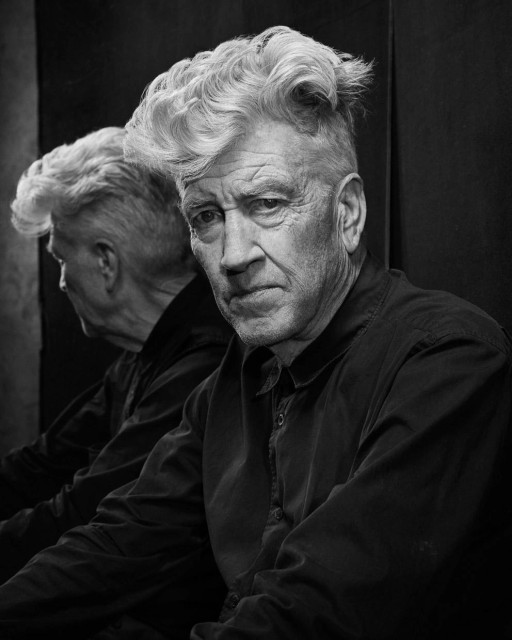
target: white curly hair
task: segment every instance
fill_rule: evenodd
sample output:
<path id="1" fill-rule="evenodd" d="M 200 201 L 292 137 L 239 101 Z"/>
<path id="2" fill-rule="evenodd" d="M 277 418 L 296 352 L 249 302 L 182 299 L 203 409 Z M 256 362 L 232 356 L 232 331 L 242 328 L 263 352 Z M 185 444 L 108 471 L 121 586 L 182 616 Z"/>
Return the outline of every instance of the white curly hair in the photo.
<path id="1" fill-rule="evenodd" d="M 216 160 L 262 119 L 286 122 L 315 141 L 326 170 L 337 180 L 357 168 L 354 124 L 357 111 L 364 110 L 362 99 L 372 80 L 372 64 L 346 53 L 341 53 L 285 26 L 275 26 L 253 37 L 241 37 L 222 43 L 213 50 L 199 53 L 191 59 L 184 59 L 156 78 L 147 88 L 138 107 L 126 126 L 125 153 L 128 160 L 174 177 L 180 189 L 189 181 L 202 176 Z"/>
<path id="2" fill-rule="evenodd" d="M 179 210 L 176 186 L 170 178 L 164 179 L 142 167 L 129 164 L 124 159 L 123 146 L 126 130 L 119 127 L 105 127 L 78 139 L 72 143 L 60 145 L 30 165 L 19 179 L 15 198 L 11 204 L 11 220 L 16 229 L 24 235 L 42 236 L 62 220 L 72 221 L 81 234 L 94 229 L 101 229 L 117 239 L 119 249 L 131 264 L 147 276 L 165 276 L 187 270 L 194 262 L 191 255 L 188 231 Z"/>

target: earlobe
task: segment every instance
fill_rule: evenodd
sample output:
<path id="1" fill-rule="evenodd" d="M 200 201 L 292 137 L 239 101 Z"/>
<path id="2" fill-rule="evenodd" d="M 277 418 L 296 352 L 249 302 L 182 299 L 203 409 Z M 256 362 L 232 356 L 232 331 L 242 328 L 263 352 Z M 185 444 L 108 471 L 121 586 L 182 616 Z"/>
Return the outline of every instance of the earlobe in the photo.
<path id="1" fill-rule="evenodd" d="M 118 275 L 119 267 L 119 260 L 115 246 L 110 240 L 99 240 L 95 242 L 95 251 L 100 271 L 104 281 L 106 290 L 110 293 L 114 289 Z"/>
<path id="2" fill-rule="evenodd" d="M 337 202 L 338 214 L 339 235 L 348 253 L 353 254 L 359 246 L 366 219 L 366 204 L 362 180 L 360 176 L 356 173 L 351 173 L 345 177 L 339 186 Z"/>

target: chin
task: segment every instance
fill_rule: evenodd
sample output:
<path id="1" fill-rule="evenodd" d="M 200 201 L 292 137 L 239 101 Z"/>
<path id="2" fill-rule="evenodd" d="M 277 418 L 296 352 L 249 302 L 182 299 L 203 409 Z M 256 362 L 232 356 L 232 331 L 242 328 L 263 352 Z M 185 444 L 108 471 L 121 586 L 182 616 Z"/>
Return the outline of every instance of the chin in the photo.
<path id="1" fill-rule="evenodd" d="M 239 321 L 232 319 L 232 326 L 242 341 L 249 346 L 263 346 L 270 347 L 290 338 L 292 332 L 289 327 L 280 329 L 266 321 L 262 324 L 260 319 L 256 322 Z"/>

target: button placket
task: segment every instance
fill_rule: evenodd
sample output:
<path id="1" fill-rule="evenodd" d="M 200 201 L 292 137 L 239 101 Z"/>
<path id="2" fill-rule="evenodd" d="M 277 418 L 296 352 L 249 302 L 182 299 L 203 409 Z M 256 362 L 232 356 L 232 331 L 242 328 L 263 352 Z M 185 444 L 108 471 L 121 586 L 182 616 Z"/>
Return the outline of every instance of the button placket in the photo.
<path id="1" fill-rule="evenodd" d="M 278 521 L 282 520 L 282 519 L 284 515 L 283 509 L 279 506 L 275 506 L 273 510 L 273 515 L 274 519 Z"/>
<path id="2" fill-rule="evenodd" d="M 285 399 L 281 399 L 277 404 L 274 415 L 274 422 L 275 428 L 281 428 L 284 424 L 286 420 L 287 410 L 289 402 L 289 398 Z"/>
<path id="3" fill-rule="evenodd" d="M 275 405 L 273 426 L 269 443 L 269 453 L 271 468 L 272 479 L 271 492 L 271 496 L 268 525 L 272 522 L 280 522 L 284 516 L 284 512 L 279 503 L 280 502 L 278 494 L 277 485 L 276 446 L 276 441 L 279 432 L 285 423 L 286 419 L 286 410 L 290 400 L 289 396 L 288 398 L 276 400 Z"/>
<path id="4" fill-rule="evenodd" d="M 227 599 L 227 603 L 226 603 L 229 608 L 234 609 L 237 607 L 240 601 L 240 597 L 237 593 L 233 593 L 229 595 Z"/>

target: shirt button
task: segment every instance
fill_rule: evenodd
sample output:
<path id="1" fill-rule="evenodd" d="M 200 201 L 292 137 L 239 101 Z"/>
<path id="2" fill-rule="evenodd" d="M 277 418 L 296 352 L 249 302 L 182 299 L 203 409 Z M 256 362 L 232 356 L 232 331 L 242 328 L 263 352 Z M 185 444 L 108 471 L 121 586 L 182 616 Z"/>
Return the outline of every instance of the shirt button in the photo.
<path id="1" fill-rule="evenodd" d="M 274 510 L 273 514 L 275 519 L 279 521 L 283 518 L 284 513 L 281 507 L 276 507 Z"/>
<path id="2" fill-rule="evenodd" d="M 284 414 L 280 413 L 277 418 L 277 422 L 278 426 L 282 426 L 284 422 Z"/>
<path id="3" fill-rule="evenodd" d="M 234 593 L 229 596 L 227 603 L 228 606 L 233 609 L 236 608 L 240 601 L 240 597 L 235 593 Z"/>

